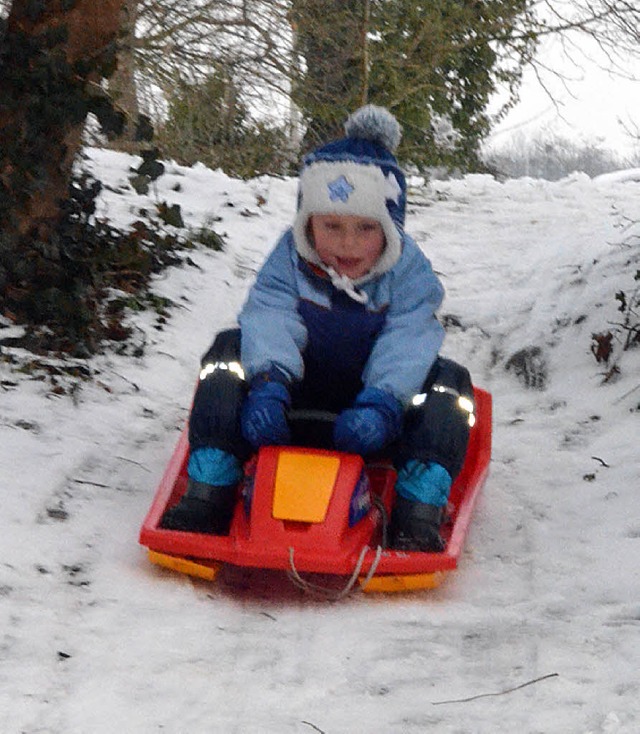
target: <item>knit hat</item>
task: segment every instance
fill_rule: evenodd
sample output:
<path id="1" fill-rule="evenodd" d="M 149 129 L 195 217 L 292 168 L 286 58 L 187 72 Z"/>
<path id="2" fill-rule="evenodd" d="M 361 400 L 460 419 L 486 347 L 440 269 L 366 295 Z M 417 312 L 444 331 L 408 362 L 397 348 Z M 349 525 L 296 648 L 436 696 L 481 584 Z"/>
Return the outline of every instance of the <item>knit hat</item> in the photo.
<path id="1" fill-rule="evenodd" d="M 293 228 L 294 239 L 297 251 L 304 259 L 317 266 L 324 267 L 308 236 L 309 217 L 314 214 L 354 215 L 373 219 L 381 223 L 386 243 L 383 253 L 371 271 L 352 282 L 356 286 L 392 268 L 401 256 L 401 235 L 404 224 L 406 201 L 406 180 L 393 154 L 401 139 L 401 128 L 395 117 L 385 108 L 367 104 L 352 114 L 345 123 L 346 137 L 323 146 L 305 156 L 299 180 L 298 209 Z"/>

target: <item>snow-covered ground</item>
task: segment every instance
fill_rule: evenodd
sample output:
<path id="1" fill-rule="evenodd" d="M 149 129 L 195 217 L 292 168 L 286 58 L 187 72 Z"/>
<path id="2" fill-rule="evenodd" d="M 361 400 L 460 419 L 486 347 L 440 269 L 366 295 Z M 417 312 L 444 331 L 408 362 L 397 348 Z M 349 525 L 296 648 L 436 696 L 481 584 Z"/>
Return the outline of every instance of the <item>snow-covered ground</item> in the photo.
<path id="1" fill-rule="evenodd" d="M 112 189 L 104 192 L 98 214 L 122 226 L 159 200 L 180 204 L 187 224 L 196 227 L 217 217 L 216 230 L 227 235 L 225 252 L 196 249 L 184 265 L 161 274 L 155 288 L 179 304 L 164 326 L 149 312 L 135 317 L 147 345 L 143 357 L 104 355 L 83 363 L 95 379 L 54 376 L 28 354 L 3 346 L 0 352 L 0 731 L 4 734 L 298 733 L 445 734 L 635 734 L 640 731 L 640 455 L 640 349 L 621 354 L 619 378 L 603 384 L 604 369 L 590 353 L 591 335 L 620 320 L 615 293 L 632 292 L 639 259 L 640 182 L 631 175 L 591 180 L 578 174 L 555 184 L 526 179 L 501 183 L 482 175 L 413 189 L 406 227 L 424 247 L 449 292 L 442 313 L 449 325 L 445 353 L 469 366 L 476 383 L 491 391 L 494 399 L 494 449 L 492 466 L 459 570 L 436 591 L 397 596 L 354 595 L 334 605 L 305 596 L 274 574 L 232 573 L 213 586 L 151 566 L 137 540 L 139 528 L 187 414 L 199 358 L 217 330 L 232 324 L 256 270 L 294 211 L 296 181 L 265 178 L 244 183 L 197 166 L 190 170 L 170 165 L 149 197 L 137 196 L 127 185 L 130 157 L 92 149 L 87 165 Z M 17 332 L 7 320 L 1 320 L 0 340 Z M 525 387 L 524 368 L 530 376 L 546 389 Z"/>

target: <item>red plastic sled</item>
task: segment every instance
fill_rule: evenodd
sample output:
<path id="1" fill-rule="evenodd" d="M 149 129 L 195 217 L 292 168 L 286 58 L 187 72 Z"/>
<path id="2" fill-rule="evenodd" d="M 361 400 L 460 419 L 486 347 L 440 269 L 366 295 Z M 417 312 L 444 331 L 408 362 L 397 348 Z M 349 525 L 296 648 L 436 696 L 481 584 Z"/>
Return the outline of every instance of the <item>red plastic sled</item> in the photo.
<path id="1" fill-rule="evenodd" d="M 448 519 L 441 530 L 447 546 L 442 553 L 402 552 L 384 548 L 384 527 L 392 507 L 396 474 L 390 463 L 365 464 L 360 456 L 333 451 L 295 447 L 265 447 L 247 464 L 241 498 L 237 504 L 228 537 L 161 529 L 158 525 L 165 510 L 177 502 L 185 489 L 187 480 L 188 443 L 186 430 L 181 436 L 141 529 L 140 543 L 148 548 L 151 562 L 188 574 L 213 580 L 224 563 L 247 567 L 285 570 L 303 584 L 301 573 L 332 574 L 358 581 L 365 591 L 399 591 L 436 587 L 457 565 L 468 530 L 475 501 L 488 473 L 491 451 L 491 395 L 475 388 L 475 419 L 463 468 L 453 485 L 448 506 Z"/>

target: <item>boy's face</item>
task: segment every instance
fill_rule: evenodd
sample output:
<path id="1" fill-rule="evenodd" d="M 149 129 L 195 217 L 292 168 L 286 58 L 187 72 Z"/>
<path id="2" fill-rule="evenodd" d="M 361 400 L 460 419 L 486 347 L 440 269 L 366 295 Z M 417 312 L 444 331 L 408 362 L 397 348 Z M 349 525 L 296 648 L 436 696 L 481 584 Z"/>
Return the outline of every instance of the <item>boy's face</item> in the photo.
<path id="1" fill-rule="evenodd" d="M 363 276 L 371 270 L 383 252 L 385 245 L 385 239 L 382 225 L 377 220 L 353 215 L 315 215 L 310 216 L 310 227 L 314 248 L 324 264 L 333 268 L 338 274 L 347 276 L 352 280 Z"/>

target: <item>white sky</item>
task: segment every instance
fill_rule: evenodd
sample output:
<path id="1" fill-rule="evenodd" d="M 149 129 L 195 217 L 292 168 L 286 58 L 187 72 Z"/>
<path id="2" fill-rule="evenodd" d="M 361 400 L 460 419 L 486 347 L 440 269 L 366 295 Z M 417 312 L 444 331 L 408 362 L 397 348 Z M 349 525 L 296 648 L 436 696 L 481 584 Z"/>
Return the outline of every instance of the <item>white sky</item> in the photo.
<path id="1" fill-rule="evenodd" d="M 521 92 L 521 101 L 496 128 L 490 142 L 498 146 L 514 134 L 532 134 L 541 129 L 553 131 L 573 139 L 602 140 L 606 147 L 622 152 L 640 148 L 640 143 L 631 139 L 622 126 L 621 121 L 630 129 L 640 129 L 640 60 L 624 60 L 619 63 L 628 77 L 635 74 L 636 80 L 626 79 L 607 71 L 603 60 L 576 54 L 572 60 L 564 55 L 558 41 L 551 41 L 540 50 L 540 59 L 567 78 L 565 83 L 549 71 L 543 71 L 540 82 L 531 68 L 526 71 Z"/>

